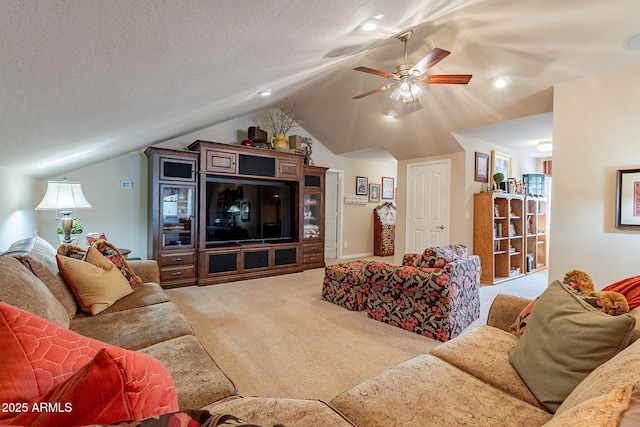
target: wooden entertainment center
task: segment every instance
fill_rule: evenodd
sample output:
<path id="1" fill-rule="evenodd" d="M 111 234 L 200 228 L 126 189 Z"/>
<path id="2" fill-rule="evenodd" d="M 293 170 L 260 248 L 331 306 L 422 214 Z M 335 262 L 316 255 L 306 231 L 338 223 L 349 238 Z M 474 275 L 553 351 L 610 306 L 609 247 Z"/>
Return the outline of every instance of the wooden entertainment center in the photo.
<path id="1" fill-rule="evenodd" d="M 149 220 L 152 258 L 158 261 L 161 274 L 161 284 L 164 288 L 194 285 L 206 285 L 281 274 L 299 272 L 306 268 L 324 267 L 324 188 L 326 168 L 304 165 L 304 154 L 198 140 L 188 146 L 188 151 L 149 147 L 145 152 L 149 160 Z"/>

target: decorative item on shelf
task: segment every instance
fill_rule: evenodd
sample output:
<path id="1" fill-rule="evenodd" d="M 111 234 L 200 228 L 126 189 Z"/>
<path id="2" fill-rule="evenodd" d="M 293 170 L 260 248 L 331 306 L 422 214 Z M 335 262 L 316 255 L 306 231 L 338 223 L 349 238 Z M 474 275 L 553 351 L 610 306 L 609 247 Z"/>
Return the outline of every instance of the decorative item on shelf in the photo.
<path id="1" fill-rule="evenodd" d="M 246 146 L 253 146 L 253 142 L 251 140 L 247 139 L 248 140 L 243 140 L 241 143 L 241 145 Z"/>
<path id="2" fill-rule="evenodd" d="M 278 133 L 273 136 L 270 141 L 271 143 L 272 148 L 281 151 L 288 151 L 289 149 L 289 145 L 286 140 L 284 134 L 280 133 Z"/>
<path id="3" fill-rule="evenodd" d="M 502 187 L 502 183 L 504 182 L 505 178 L 504 174 L 500 172 L 493 174 L 493 180 L 495 184 L 495 189 L 498 190 L 504 190 Z"/>
<path id="4" fill-rule="evenodd" d="M 267 144 L 267 132 L 259 128 L 261 127 L 252 126 L 248 128 L 248 140 L 254 144 Z"/>
<path id="5" fill-rule="evenodd" d="M 298 127 L 302 124 L 303 120 L 296 112 L 296 104 L 288 102 L 288 98 L 287 98 L 272 104 L 265 109 L 259 111 L 256 115 L 256 120 L 272 131 L 273 135 L 271 142 L 273 147 L 284 151 L 289 149 L 289 145 L 285 138 L 286 133 L 293 129 Z"/>
<path id="6" fill-rule="evenodd" d="M 305 156 L 304 163 L 313 167 L 314 163 L 312 156 L 312 140 L 311 138 L 303 137 L 301 140 L 302 152 Z"/>
<path id="7" fill-rule="evenodd" d="M 81 183 L 77 182 L 69 182 L 65 177 L 62 181 L 49 181 L 46 192 L 41 202 L 36 208 L 36 210 L 53 210 L 60 211 L 62 215 L 61 222 L 59 226 L 63 235 L 62 243 L 69 243 L 73 242 L 71 236 L 75 218 L 70 215 L 77 209 L 92 208 L 91 204 L 87 201 L 82 191 Z M 80 232 L 82 232 L 82 226 L 78 221 Z M 75 229 L 78 230 L 78 224 Z M 56 211 L 56 219 L 58 219 Z"/>

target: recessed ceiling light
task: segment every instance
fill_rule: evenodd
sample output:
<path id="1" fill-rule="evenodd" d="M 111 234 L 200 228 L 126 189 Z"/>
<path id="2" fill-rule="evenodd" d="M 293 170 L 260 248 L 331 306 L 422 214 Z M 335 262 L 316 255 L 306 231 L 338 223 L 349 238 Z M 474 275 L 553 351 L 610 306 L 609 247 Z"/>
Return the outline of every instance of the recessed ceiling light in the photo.
<path id="1" fill-rule="evenodd" d="M 625 40 L 624 45 L 627 49 L 631 50 L 636 51 L 640 50 L 640 32 L 636 32 L 630 36 Z"/>
<path id="2" fill-rule="evenodd" d="M 384 15 L 378 15 L 368 19 L 361 24 L 360 27 L 363 31 L 372 31 L 376 29 L 380 20 L 382 19 Z"/>
<path id="3" fill-rule="evenodd" d="M 272 91 L 271 89 L 266 89 L 261 91 L 257 94 L 264 96 L 268 96 L 271 95 Z"/>
<path id="4" fill-rule="evenodd" d="M 397 112 L 393 110 L 388 110 L 385 112 L 385 116 L 389 119 L 396 119 L 398 116 Z"/>
<path id="5" fill-rule="evenodd" d="M 495 88 L 502 89 L 509 86 L 511 83 L 511 78 L 508 76 L 500 76 L 493 79 L 492 83 Z"/>

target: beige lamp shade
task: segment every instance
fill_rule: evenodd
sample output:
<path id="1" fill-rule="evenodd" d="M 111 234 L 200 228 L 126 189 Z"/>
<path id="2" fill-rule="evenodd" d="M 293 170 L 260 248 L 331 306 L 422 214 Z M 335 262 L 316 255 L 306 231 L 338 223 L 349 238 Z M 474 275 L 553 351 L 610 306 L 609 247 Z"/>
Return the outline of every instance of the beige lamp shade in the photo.
<path id="1" fill-rule="evenodd" d="M 81 183 L 77 182 L 69 182 L 65 179 L 62 181 L 49 181 L 47 190 L 41 202 L 36 208 L 38 210 L 68 210 L 88 208 L 92 207 L 85 197 L 82 190 Z"/>

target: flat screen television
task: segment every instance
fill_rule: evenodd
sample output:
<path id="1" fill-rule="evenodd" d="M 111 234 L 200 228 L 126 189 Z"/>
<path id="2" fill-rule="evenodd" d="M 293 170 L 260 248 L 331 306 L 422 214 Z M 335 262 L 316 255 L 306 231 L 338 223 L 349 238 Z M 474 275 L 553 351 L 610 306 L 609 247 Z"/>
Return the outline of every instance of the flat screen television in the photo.
<path id="1" fill-rule="evenodd" d="M 296 209 L 296 198 L 298 182 L 275 181 L 236 178 L 208 177 L 206 183 L 206 247 L 252 243 L 280 243 L 298 241 L 298 233 Z"/>

